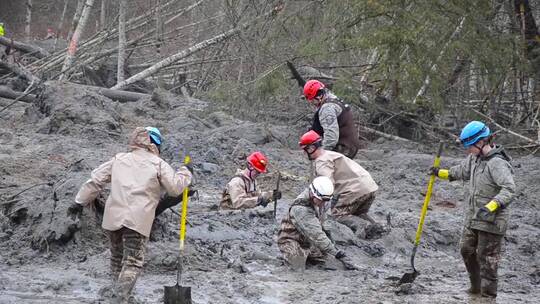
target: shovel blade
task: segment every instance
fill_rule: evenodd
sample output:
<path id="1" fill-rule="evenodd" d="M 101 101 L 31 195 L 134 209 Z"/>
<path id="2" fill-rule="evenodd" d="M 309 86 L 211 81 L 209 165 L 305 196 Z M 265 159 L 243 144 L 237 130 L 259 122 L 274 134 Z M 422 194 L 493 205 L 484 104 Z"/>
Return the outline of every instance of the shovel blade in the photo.
<path id="1" fill-rule="evenodd" d="M 192 304 L 191 293 L 191 287 L 185 287 L 178 285 L 172 286 L 164 286 L 164 304 Z"/>
<path id="2" fill-rule="evenodd" d="M 419 274 L 419 272 L 415 271 L 414 272 L 406 273 L 402 276 L 398 283 L 398 285 L 404 284 L 406 283 L 410 283 L 414 282 L 414 281 Z"/>

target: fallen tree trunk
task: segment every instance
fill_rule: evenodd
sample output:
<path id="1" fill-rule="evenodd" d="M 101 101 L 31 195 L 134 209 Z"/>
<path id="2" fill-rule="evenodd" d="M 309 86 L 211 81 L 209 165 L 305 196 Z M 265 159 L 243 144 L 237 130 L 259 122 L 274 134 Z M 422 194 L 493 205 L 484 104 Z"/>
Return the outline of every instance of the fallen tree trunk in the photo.
<path id="1" fill-rule="evenodd" d="M 120 102 L 132 102 L 140 100 L 142 98 L 149 98 L 151 95 L 146 94 L 131 92 L 91 86 L 76 84 L 72 84 L 95 91 L 111 99 L 116 100 Z M 23 92 L 14 91 L 6 87 L 0 86 L 0 97 L 11 99 L 15 99 L 24 94 Z M 37 100 L 37 96 L 29 94 L 19 100 L 27 102 L 33 102 Z"/>
<path id="2" fill-rule="evenodd" d="M 32 83 L 32 82 L 36 83 L 40 81 L 40 79 L 36 77 L 31 73 L 23 67 L 8 63 L 8 62 L 4 61 L 0 61 L 0 68 L 2 68 L 6 69 L 27 80 Z"/>
<path id="3" fill-rule="evenodd" d="M 49 55 L 49 53 L 43 49 L 39 47 L 24 43 L 20 42 L 0 36 L 0 44 L 10 47 L 14 48 L 22 52 L 30 54 L 39 59 L 44 58 Z"/>
<path id="4" fill-rule="evenodd" d="M 22 92 L 18 92 L 14 91 L 9 88 L 4 86 L 0 86 L 0 97 L 10 99 L 16 99 L 20 96 L 25 94 Z M 27 95 L 19 99 L 19 100 L 24 102 L 31 103 L 37 100 L 37 96 L 32 94 L 27 94 Z"/>
<path id="5" fill-rule="evenodd" d="M 225 40 L 248 28 L 259 19 L 276 14 L 284 7 L 278 6 L 269 12 L 246 23 L 240 25 L 221 34 L 198 43 L 191 47 L 162 60 L 150 67 L 112 87 L 112 89 L 122 89 L 129 85 L 146 78 L 156 73 L 161 69 L 168 66 L 201 50 Z"/>
<path id="6" fill-rule="evenodd" d="M 400 141 L 405 142 L 411 142 L 411 141 L 405 138 L 389 134 L 370 128 L 365 126 L 359 125 L 359 128 L 364 131 L 387 139 Z"/>

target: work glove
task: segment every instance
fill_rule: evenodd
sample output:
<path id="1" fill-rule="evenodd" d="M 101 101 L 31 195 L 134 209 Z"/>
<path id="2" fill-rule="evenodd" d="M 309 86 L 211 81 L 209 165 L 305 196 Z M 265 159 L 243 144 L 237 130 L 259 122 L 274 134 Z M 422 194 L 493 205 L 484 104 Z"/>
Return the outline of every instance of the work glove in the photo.
<path id="1" fill-rule="evenodd" d="M 429 175 L 434 175 L 440 178 L 441 179 L 448 179 L 449 177 L 449 171 L 448 169 L 444 169 L 433 167 L 431 167 L 429 171 Z"/>
<path id="2" fill-rule="evenodd" d="M 479 219 L 486 220 L 490 217 L 490 215 L 494 213 L 502 207 L 497 201 L 493 200 L 488 203 L 480 208 L 475 216 Z"/>
<path id="3" fill-rule="evenodd" d="M 79 204 L 75 202 L 70 205 L 67 210 L 67 214 L 72 220 L 79 219 L 82 214 L 83 210 L 83 205 Z"/>
<path id="4" fill-rule="evenodd" d="M 257 202 L 259 206 L 265 207 L 271 202 L 272 198 L 273 195 L 269 192 L 264 192 L 259 195 L 258 200 Z"/>
<path id="5" fill-rule="evenodd" d="M 278 199 L 281 199 L 282 198 L 282 194 L 281 191 L 277 190 L 273 190 L 272 196 L 272 200 L 274 201 Z"/>
<path id="6" fill-rule="evenodd" d="M 336 194 L 334 195 L 333 195 L 330 201 L 330 208 L 334 208 L 337 204 L 339 201 L 340 195 L 342 194 Z"/>
<path id="7" fill-rule="evenodd" d="M 342 263 L 346 270 L 360 270 L 360 269 L 350 258 L 346 256 L 345 252 L 344 252 L 340 250 L 340 252 L 339 250 L 335 256 L 337 260 L 338 259 Z"/>
<path id="8" fill-rule="evenodd" d="M 194 172 L 193 165 L 192 163 L 187 163 L 189 164 L 184 164 L 184 168 L 185 167 L 189 170 L 192 175 L 193 175 Z"/>
<path id="9" fill-rule="evenodd" d="M 196 189 L 189 189 L 188 192 L 188 197 L 192 197 L 194 195 L 198 196 L 198 190 Z"/>

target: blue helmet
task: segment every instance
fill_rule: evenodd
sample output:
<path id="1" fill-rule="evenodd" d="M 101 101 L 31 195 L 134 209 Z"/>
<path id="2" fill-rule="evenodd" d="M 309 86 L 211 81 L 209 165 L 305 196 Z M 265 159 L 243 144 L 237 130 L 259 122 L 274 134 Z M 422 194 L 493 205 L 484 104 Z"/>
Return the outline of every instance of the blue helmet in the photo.
<path id="1" fill-rule="evenodd" d="M 465 126 L 462 130 L 460 136 L 460 140 L 464 147 L 469 147 L 474 144 L 480 140 L 489 136 L 490 134 L 490 130 L 483 122 L 477 121 L 472 121 Z"/>
<path id="2" fill-rule="evenodd" d="M 154 127 L 147 127 L 144 129 L 146 129 L 150 137 L 152 143 L 157 144 L 155 145 L 160 146 L 162 142 L 162 137 L 160 132 L 159 129 L 158 129 Z"/>

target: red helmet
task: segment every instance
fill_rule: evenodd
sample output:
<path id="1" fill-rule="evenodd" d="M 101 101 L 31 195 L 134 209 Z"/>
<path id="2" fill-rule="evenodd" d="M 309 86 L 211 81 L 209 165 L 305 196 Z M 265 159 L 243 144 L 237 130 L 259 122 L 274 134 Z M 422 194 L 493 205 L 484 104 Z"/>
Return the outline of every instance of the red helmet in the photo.
<path id="1" fill-rule="evenodd" d="M 300 146 L 306 146 L 316 144 L 321 142 L 321 137 L 318 133 L 313 130 L 311 130 L 301 136 L 299 143 Z"/>
<path id="2" fill-rule="evenodd" d="M 320 90 L 325 88 L 324 84 L 321 82 L 317 80 L 308 80 L 304 86 L 304 95 L 307 100 L 312 100 L 318 95 Z"/>
<path id="3" fill-rule="evenodd" d="M 266 157 L 263 153 L 262 153 L 258 151 L 251 153 L 247 158 L 247 162 L 260 173 L 266 173 L 267 171 L 266 169 L 268 161 Z"/>

